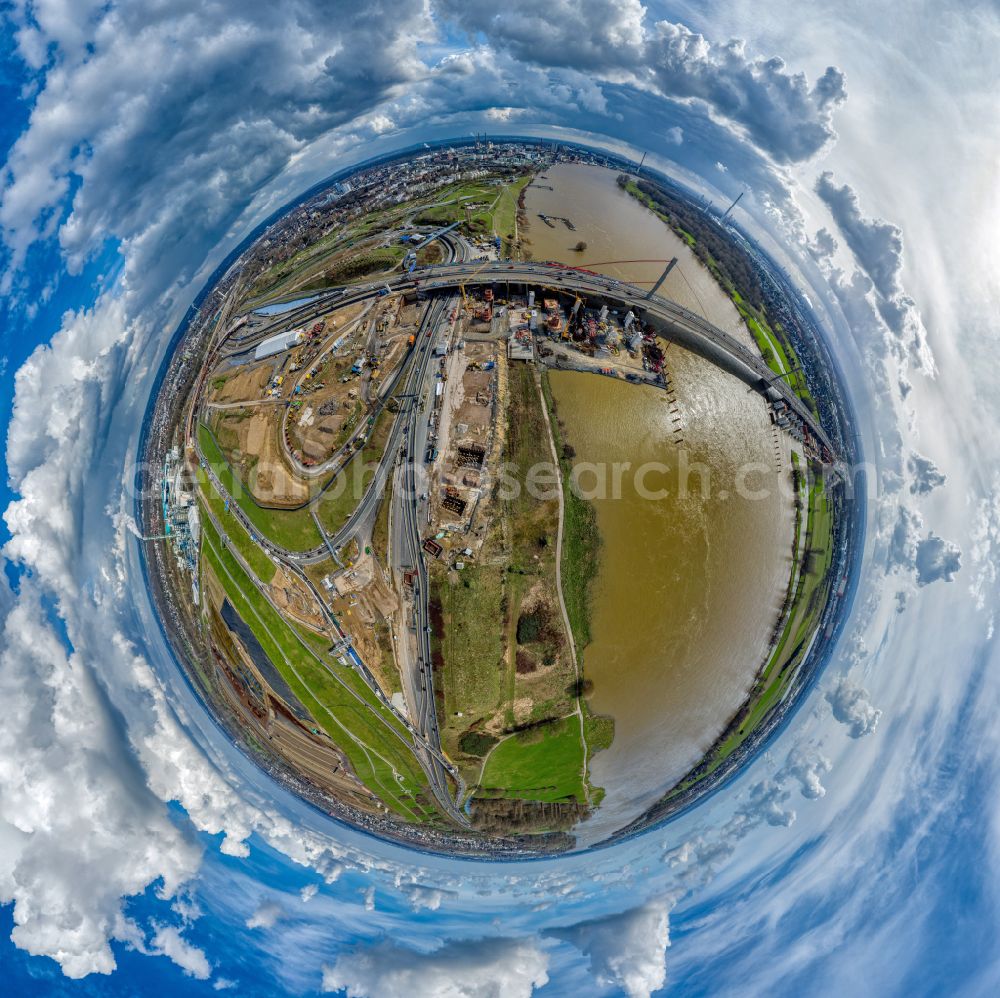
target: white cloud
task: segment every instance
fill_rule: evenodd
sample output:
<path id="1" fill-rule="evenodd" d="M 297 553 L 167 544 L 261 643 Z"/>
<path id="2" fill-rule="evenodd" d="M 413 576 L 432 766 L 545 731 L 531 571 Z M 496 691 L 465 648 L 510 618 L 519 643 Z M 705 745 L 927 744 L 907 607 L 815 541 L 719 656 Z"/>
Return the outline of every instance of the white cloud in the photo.
<path id="1" fill-rule="evenodd" d="M 826 693 L 826 700 L 831 706 L 834 718 L 846 726 L 851 737 L 856 739 L 874 733 L 883 712 L 871 704 L 869 692 L 846 676 L 842 676 Z"/>
<path id="2" fill-rule="evenodd" d="M 435 0 L 434 7 L 443 16 L 471 32 L 484 35 L 492 45 L 510 51 L 517 59 L 547 66 L 572 67 L 594 72 L 607 72 L 613 69 L 624 69 L 640 55 L 645 33 L 645 9 L 638 0 L 556 0 L 544 5 L 524 0 L 513 0 L 500 6 L 477 0 Z"/>
<path id="3" fill-rule="evenodd" d="M 149 953 L 166 956 L 183 970 L 185 974 L 199 980 L 207 980 L 211 975 L 211 966 L 203 951 L 186 941 L 175 926 L 158 926 L 149 944 Z"/>
<path id="4" fill-rule="evenodd" d="M 925 495 L 946 483 L 946 476 L 942 474 L 933 461 L 916 453 L 912 453 L 907 461 L 907 468 L 911 475 L 910 492 L 916 495 Z"/>
<path id="5" fill-rule="evenodd" d="M 379 135 L 395 130 L 396 124 L 392 118 L 384 114 L 375 114 L 368 119 L 368 127 L 374 134 Z"/>
<path id="6" fill-rule="evenodd" d="M 961 569 L 961 552 L 958 546 L 931 533 L 925 539 L 921 540 L 917 546 L 914 562 L 919 586 L 925 586 L 936 581 L 952 581 L 955 574 Z"/>
<path id="7" fill-rule="evenodd" d="M 799 161 L 813 156 L 833 139 L 832 113 L 846 98 L 843 73 L 830 66 L 811 87 L 803 74 L 788 72 L 782 59 L 750 56 L 743 40 L 714 43 L 681 24 L 659 21 L 643 54 L 659 91 L 668 98 L 701 100 L 716 115 L 742 129 L 754 143 L 779 162 Z"/>
<path id="8" fill-rule="evenodd" d="M 919 535 L 924 522 L 919 513 L 900 505 L 889 539 L 888 550 L 888 567 L 890 571 L 904 571 L 913 575 L 918 586 L 922 587 L 936 581 L 951 582 L 961 566 L 961 551 L 958 546 L 937 536 L 932 530 L 924 538 Z"/>
<path id="9" fill-rule="evenodd" d="M 297 0 L 293 4 L 178 4 L 152 18 L 142 4 L 95 5 L 65 13 L 58 26 L 18 7 L 10 15 L 34 48 L 59 47 L 45 69 L 29 127 L 12 147 L 0 184 L 0 228 L 18 266 L 30 243 L 55 227 L 71 268 L 77 268 L 109 238 L 125 239 L 132 272 L 156 268 L 164 282 L 183 278 L 261 187 L 275 177 L 309 141 L 374 109 L 400 86 L 424 78 L 427 69 L 415 55 L 414 42 L 431 36 L 433 28 L 422 0 L 375 0 L 362 6 Z M 187 239 L 176 241 L 172 234 L 186 226 Z M 71 178 L 80 180 L 70 207 Z M 62 224 L 58 217 L 67 206 L 71 209 Z"/>
<path id="10" fill-rule="evenodd" d="M 300 892 L 300 896 L 303 903 L 307 903 L 318 894 L 318 885 L 314 884 L 308 884 L 303 887 Z"/>
<path id="11" fill-rule="evenodd" d="M 494 121 L 500 121 L 505 122 L 510 121 L 524 114 L 527 109 L 515 107 L 493 107 L 486 110 L 486 117 Z"/>
<path id="12" fill-rule="evenodd" d="M 781 773 L 772 780 L 764 780 L 751 787 L 746 802 L 737 815 L 756 824 L 761 821 L 774 827 L 790 827 L 796 819 L 796 812 L 783 806 L 788 801 L 789 793 L 784 784 L 783 778 Z"/>
<path id="13" fill-rule="evenodd" d="M 345 992 L 348 998 L 382 998 L 389 995 L 405 995 L 410 998 L 530 998 L 536 988 L 548 983 L 548 957 L 535 943 L 517 940 L 496 939 L 474 942 L 452 942 L 429 954 L 422 954 L 387 943 L 345 954 L 323 970 L 323 991 Z"/>
<path id="14" fill-rule="evenodd" d="M 881 219 L 865 217 L 861 209 L 858 194 L 850 185 L 835 185 L 832 173 L 825 170 L 816 181 L 816 192 L 827 206 L 861 270 L 871 283 L 879 315 L 899 346 L 900 351 L 923 373 L 933 376 L 935 363 L 926 339 L 926 332 L 916 303 L 903 289 L 901 280 L 904 246 L 902 231 L 898 226 Z"/>
<path id="15" fill-rule="evenodd" d="M 90 662 L 81 655 L 68 656 L 45 619 L 33 581 L 23 579 L 19 601 L 7 617 L 0 656 L 0 694 L 5 705 L 5 721 L 0 730 L 0 901 L 14 903 L 14 943 L 31 953 L 53 956 L 70 978 L 112 971 L 116 965 L 108 940 L 126 938 L 132 931 L 123 916 L 123 899 L 144 891 L 149 884 L 162 877 L 161 896 L 170 897 L 196 872 L 201 849 L 170 820 L 163 802 L 151 793 L 133 760 L 122 754 L 117 723 Z"/>
<path id="16" fill-rule="evenodd" d="M 897 516 L 889 537 L 888 556 L 888 565 L 890 570 L 914 570 L 920 530 L 924 522 L 919 513 L 900 504 L 897 511 Z"/>
<path id="17" fill-rule="evenodd" d="M 808 749 L 803 746 L 797 746 L 790 751 L 783 770 L 783 775 L 794 779 L 798 782 L 802 796 L 808 799 L 816 799 L 825 796 L 826 791 L 822 783 L 822 777 L 831 770 L 831 761 L 813 749 Z"/>
<path id="18" fill-rule="evenodd" d="M 639 0 L 560 0 L 541 6 L 531 0 L 512 0 L 501 7 L 479 0 L 437 0 L 434 9 L 471 33 L 484 37 L 489 45 L 529 64 L 583 71 L 607 83 L 631 82 L 677 102 L 697 102 L 714 116 L 730 125 L 776 160 L 783 163 L 810 158 L 833 139 L 832 114 L 846 97 L 842 72 L 830 66 L 811 87 L 803 74 L 789 72 L 780 58 L 750 55 L 745 41 L 714 42 L 682 25 L 664 20 L 651 22 Z"/>
<path id="19" fill-rule="evenodd" d="M 670 946 L 669 915 L 674 901 L 659 900 L 620 914 L 553 931 L 551 935 L 569 941 L 588 958 L 591 971 L 599 986 L 620 989 L 630 998 L 646 998 L 662 989 L 666 982 L 666 949 Z"/>
<path id="20" fill-rule="evenodd" d="M 258 907 L 246 920 L 245 924 L 248 929 L 270 929 L 275 925 L 283 913 L 282 907 L 274 901 L 264 901 Z"/>

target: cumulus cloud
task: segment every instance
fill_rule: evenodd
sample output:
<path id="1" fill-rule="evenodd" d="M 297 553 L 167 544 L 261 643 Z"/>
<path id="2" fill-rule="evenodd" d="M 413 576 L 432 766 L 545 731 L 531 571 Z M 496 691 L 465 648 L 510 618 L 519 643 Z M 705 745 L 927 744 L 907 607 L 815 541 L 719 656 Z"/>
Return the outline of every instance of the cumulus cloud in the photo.
<path id="1" fill-rule="evenodd" d="M 857 192 L 848 184 L 837 186 L 830 171 L 824 171 L 816 181 L 816 192 L 828 208 L 861 270 L 870 282 L 879 316 L 892 335 L 899 352 L 925 374 L 932 375 L 935 369 L 934 361 L 926 340 L 926 332 L 916 303 L 903 289 L 901 278 L 904 247 L 902 231 L 898 226 L 882 219 L 866 217 L 862 211 Z"/>
<path id="2" fill-rule="evenodd" d="M 831 761 L 817 751 L 801 746 L 797 746 L 789 752 L 782 775 L 798 782 L 801 795 L 807 799 L 817 799 L 823 797 L 826 791 L 822 783 L 822 777 L 831 770 Z"/>
<path id="3" fill-rule="evenodd" d="M 739 815 L 755 824 L 761 821 L 774 827 L 790 827 L 796 819 L 795 811 L 785 807 L 789 794 L 780 775 L 773 780 L 764 780 L 751 787 L 747 800 L 740 810 Z"/>
<path id="4" fill-rule="evenodd" d="M 891 570 L 914 570 L 920 530 L 924 522 L 919 513 L 902 505 L 898 507 L 896 520 L 889 537 L 888 552 L 888 565 Z"/>
<path id="5" fill-rule="evenodd" d="M 548 66 L 572 67 L 599 72 L 628 68 L 640 54 L 645 35 L 645 9 L 638 0 L 558 0 L 542 5 L 524 0 L 517 0 L 499 5 L 478 0 L 435 0 L 434 7 L 442 15 L 471 33 L 484 35 L 493 45 L 507 49 L 518 59 Z"/>
<path id="6" fill-rule="evenodd" d="M 797 743 L 791 748 L 783 766 L 772 777 L 756 782 L 744 793 L 731 817 L 718 827 L 705 830 L 664 853 L 663 860 L 675 873 L 678 883 L 687 888 L 693 888 L 708 882 L 728 863 L 742 840 L 749 834 L 765 825 L 775 828 L 788 828 L 795 822 L 797 815 L 788 805 L 793 785 L 797 784 L 801 795 L 810 801 L 826 795 L 820 778 L 830 770 L 830 763 L 813 744 Z"/>
<path id="7" fill-rule="evenodd" d="M 888 549 L 888 570 L 893 571 L 903 571 L 914 575 L 918 586 L 922 587 L 936 581 L 951 582 L 961 566 L 961 551 L 958 546 L 937 536 L 931 530 L 924 537 L 920 536 L 923 520 L 919 513 L 900 505 L 897 514 L 897 518 L 889 536 Z"/>
<path id="8" fill-rule="evenodd" d="M 536 988 L 548 983 L 548 957 L 535 943 L 508 939 L 494 939 L 469 942 L 452 942 L 429 954 L 418 953 L 388 942 L 343 955 L 331 966 L 324 967 L 322 989 L 328 992 L 345 992 L 348 998 L 380 998 L 387 995 L 405 995 L 412 998 L 530 998 Z"/>
<path id="9" fill-rule="evenodd" d="M 846 726 L 851 737 L 856 739 L 874 733 L 883 712 L 871 703 L 869 692 L 846 676 L 841 676 L 833 687 L 827 690 L 825 698 L 830 705 L 835 719 Z"/>
<path id="10" fill-rule="evenodd" d="M 0 733 L 0 901 L 14 904 L 14 943 L 31 953 L 53 956 L 70 978 L 113 971 L 116 964 L 108 941 L 134 939 L 135 927 L 124 917 L 123 898 L 143 892 L 148 884 L 162 877 L 161 895 L 171 898 L 198 868 L 201 849 L 171 821 L 163 804 L 148 788 L 141 772 L 121 751 L 120 734 L 92 666 L 83 656 L 68 654 L 48 625 L 33 583 L 24 579 L 18 601 L 6 620 L 0 657 L 0 690 L 6 710 Z M 165 947 L 172 940 L 169 932 L 160 938 Z"/>
<path id="11" fill-rule="evenodd" d="M 184 939 L 179 930 L 173 926 L 158 926 L 150 942 L 149 953 L 166 956 L 181 968 L 187 976 L 200 980 L 207 980 L 211 975 L 211 966 L 204 952 Z"/>
<path id="12" fill-rule="evenodd" d="M 0 229 L 17 267 L 32 242 L 57 230 L 70 269 L 77 269 L 111 237 L 127 241 L 130 267 L 155 267 L 176 280 L 201 261 L 191 247 L 208 247 L 245 208 L 250 198 L 312 140 L 375 109 L 400 86 L 427 76 L 413 44 L 433 31 L 428 10 L 422 0 L 374 0 L 363 5 L 295 0 L 286 4 L 177 4 L 156 18 L 140 3 L 86 5 L 58 23 L 17 4 L 12 13 L 24 57 L 37 50 L 58 54 L 45 68 L 29 126 L 12 147 L 0 181 Z M 188 238 L 174 239 L 183 219 Z"/>
<path id="13" fill-rule="evenodd" d="M 274 926 L 283 913 L 282 907 L 274 901 L 264 901 L 258 907 L 246 920 L 245 924 L 248 929 L 269 929 Z"/>
<path id="14" fill-rule="evenodd" d="M 781 163 L 809 159 L 836 136 L 832 126 L 832 113 L 846 98 L 844 74 L 831 65 L 811 87 L 803 74 L 788 72 L 781 58 L 751 56 L 743 40 L 715 43 L 682 25 L 659 20 L 643 55 L 659 91 L 672 98 L 702 101 L 715 114 L 743 129 L 753 142 Z"/>
<path id="15" fill-rule="evenodd" d="M 907 468 L 911 475 L 910 492 L 916 495 L 925 495 L 946 483 L 946 477 L 931 460 L 916 453 L 912 453 L 907 461 Z"/>
<path id="16" fill-rule="evenodd" d="M 903 246 L 902 233 L 898 226 L 880 219 L 865 218 L 861 212 L 858 194 L 848 185 L 836 186 L 831 172 L 825 170 L 817 180 L 816 191 L 830 210 L 840 230 L 862 268 L 872 281 L 875 287 L 884 298 L 892 298 L 901 292 L 899 274 L 902 262 Z"/>
<path id="17" fill-rule="evenodd" d="M 526 112 L 526 108 L 508 107 L 493 107 L 486 110 L 486 117 L 493 121 L 509 122 Z"/>
<path id="18" fill-rule="evenodd" d="M 930 533 L 927 538 L 920 541 L 917 546 L 914 561 L 918 586 L 925 586 L 933 582 L 941 580 L 950 582 L 961 567 L 961 551 L 956 545 Z"/>
<path id="19" fill-rule="evenodd" d="M 659 900 L 620 914 L 552 931 L 551 936 L 568 941 L 587 957 L 592 974 L 599 986 L 620 989 L 630 998 L 647 998 L 664 987 L 666 980 L 666 950 L 670 945 L 669 916 L 673 900 Z"/>
<path id="20" fill-rule="evenodd" d="M 817 231 L 814 238 L 806 243 L 807 249 L 814 259 L 821 261 L 830 258 L 836 253 L 838 246 L 836 240 L 827 228 L 824 227 Z"/>
<path id="21" fill-rule="evenodd" d="M 743 39 L 715 42 L 681 24 L 663 20 L 650 23 L 639 0 L 559 0 L 541 7 L 530 0 L 515 0 L 500 7 L 480 0 L 436 0 L 435 9 L 470 33 L 485 38 L 492 47 L 512 53 L 519 60 L 538 65 L 586 71 L 608 83 L 631 82 L 677 102 L 694 102 L 737 130 L 775 160 L 785 164 L 810 158 L 836 137 L 832 125 L 833 112 L 846 98 L 844 74 L 831 65 L 811 86 L 803 74 L 790 72 L 780 58 L 752 55 Z M 681 137 L 674 131 L 667 139 L 677 144 Z"/>

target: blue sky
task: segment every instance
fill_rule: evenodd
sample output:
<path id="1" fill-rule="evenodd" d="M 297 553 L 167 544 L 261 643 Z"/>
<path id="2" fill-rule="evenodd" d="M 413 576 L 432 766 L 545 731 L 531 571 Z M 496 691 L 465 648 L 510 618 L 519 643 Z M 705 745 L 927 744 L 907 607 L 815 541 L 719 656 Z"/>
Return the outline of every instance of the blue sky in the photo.
<path id="1" fill-rule="evenodd" d="M 6 425 L 3 558 L 18 591 L 3 591 L 0 649 L 0 930 L 7 991 L 18 994 L 202 994 L 230 981 L 242 995 L 348 990 L 357 996 L 410 993 L 416 998 L 585 994 L 985 994 L 997 991 L 998 695 L 994 626 L 1000 517 L 996 390 L 1000 124 L 995 117 L 996 7 L 909 2 L 885 8 L 822 1 L 790 12 L 752 0 L 702 5 L 606 0 L 491 6 L 471 0 L 384 0 L 380 3 L 73 3 L 15 1 L 5 7 L 0 72 L 0 232 L 4 306 L 0 415 Z M 744 188 L 746 225 L 794 272 L 827 326 L 858 411 L 873 488 L 860 597 L 836 658 L 783 735 L 726 790 L 667 828 L 587 858 L 491 867 L 410 854 L 334 826 L 269 784 L 205 719 L 159 639 L 131 541 L 114 514 L 128 508 L 123 473 L 168 335 L 217 262 L 263 217 L 337 167 L 422 139 L 484 130 L 569 135 L 617 149 L 639 150 L 720 202 Z"/>

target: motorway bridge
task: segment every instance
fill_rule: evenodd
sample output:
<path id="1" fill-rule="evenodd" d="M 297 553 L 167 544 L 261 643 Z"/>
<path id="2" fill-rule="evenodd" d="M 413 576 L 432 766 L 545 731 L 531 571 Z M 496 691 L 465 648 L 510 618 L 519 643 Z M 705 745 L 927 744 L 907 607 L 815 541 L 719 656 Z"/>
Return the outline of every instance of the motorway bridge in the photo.
<path id="1" fill-rule="evenodd" d="M 571 295 L 579 293 L 631 309 L 637 317 L 653 324 L 663 336 L 704 357 L 740 379 L 771 402 L 783 400 L 817 441 L 835 458 L 835 447 L 813 412 L 790 386 L 769 367 L 763 359 L 733 336 L 677 303 L 623 281 L 570 266 L 550 263 L 497 261 L 462 261 L 425 266 L 407 274 L 392 275 L 376 282 L 324 291 L 306 305 L 281 315 L 283 326 L 295 325 L 328 312 L 332 306 L 365 300 L 387 292 L 402 292 L 415 289 L 422 292 L 449 291 L 465 286 L 509 284 L 549 288 Z"/>

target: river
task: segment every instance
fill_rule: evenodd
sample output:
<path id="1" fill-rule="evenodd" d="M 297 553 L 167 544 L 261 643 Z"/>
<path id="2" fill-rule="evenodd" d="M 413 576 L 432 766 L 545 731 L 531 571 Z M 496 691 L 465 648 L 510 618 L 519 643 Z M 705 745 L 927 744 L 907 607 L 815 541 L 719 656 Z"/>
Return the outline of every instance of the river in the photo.
<path id="1" fill-rule="evenodd" d="M 527 243 L 535 260 L 557 260 L 649 287 L 660 277 L 668 260 L 677 256 L 679 262 L 659 290 L 660 295 L 675 301 L 736 336 L 748 346 L 757 349 L 733 303 L 693 253 L 688 245 L 654 214 L 616 184 L 617 173 L 601 167 L 568 163 L 555 165 L 526 189 L 525 211 L 528 217 Z M 538 217 L 538 213 L 571 219 L 576 229 L 570 231 L 561 220 L 551 227 Z M 587 243 L 586 251 L 576 252 L 573 248 L 580 239 Z M 656 261 L 612 263 L 606 261 L 645 261 Z"/>
<path id="2" fill-rule="evenodd" d="M 639 814 L 682 777 L 720 734 L 749 691 L 762 661 L 787 586 L 794 521 L 792 502 L 779 491 L 779 475 L 789 477 L 788 446 L 776 443 L 763 399 L 707 361 L 674 345 L 666 352 L 673 402 L 665 391 L 584 373 L 550 372 L 553 396 L 578 462 L 630 462 L 633 470 L 647 462 L 665 463 L 671 471 L 650 474 L 645 487 L 668 490 L 667 498 L 643 498 L 631 472 L 622 476 L 622 495 L 594 500 L 602 542 L 599 571 L 592 585 L 592 640 L 583 655 L 585 676 L 593 682 L 592 711 L 615 717 L 615 742 L 591 760 L 592 781 L 607 791 L 600 810 L 576 831 L 584 842 L 595 841 Z M 530 188 L 526 201 L 534 258 L 569 261 L 628 280 L 656 280 L 663 263 L 593 266 L 593 261 L 679 257 L 679 265 L 660 291 L 748 341 L 733 304 L 685 245 L 666 225 L 617 187 L 613 171 L 561 163 L 536 182 L 555 190 Z M 750 475 L 748 485 L 771 492 L 767 498 L 751 500 L 735 496 L 738 471 L 752 461 L 767 469 Z M 692 470 L 687 497 L 679 496 L 678 465 L 683 460 L 708 468 L 709 496 L 702 495 L 701 476 Z M 570 217 L 577 229 L 548 228 L 536 214 Z M 578 238 L 588 243 L 585 255 L 570 250 Z"/>

